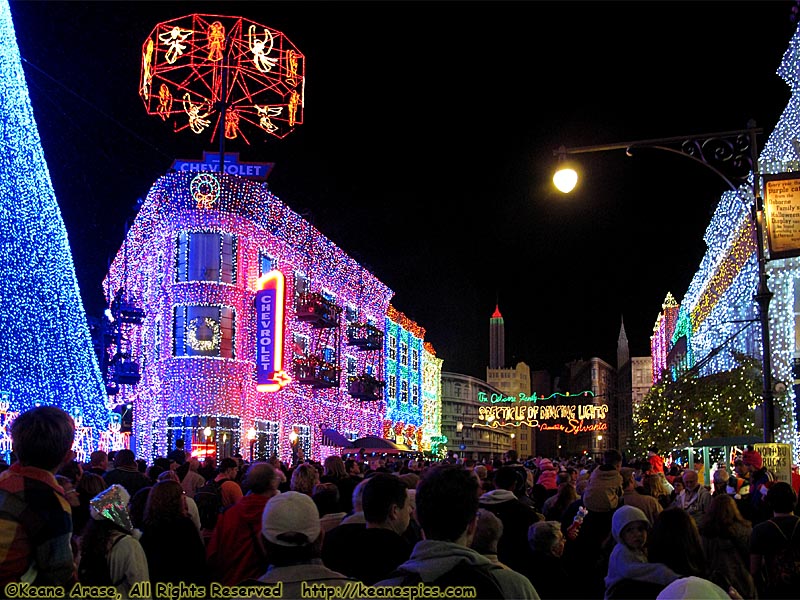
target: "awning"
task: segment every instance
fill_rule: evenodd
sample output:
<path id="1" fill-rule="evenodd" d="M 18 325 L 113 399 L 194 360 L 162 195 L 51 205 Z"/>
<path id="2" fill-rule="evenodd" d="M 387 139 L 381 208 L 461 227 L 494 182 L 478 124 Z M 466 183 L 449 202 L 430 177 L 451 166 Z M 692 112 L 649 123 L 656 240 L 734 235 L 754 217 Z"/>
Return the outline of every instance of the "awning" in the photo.
<path id="1" fill-rule="evenodd" d="M 322 437 L 321 444 L 327 446 L 333 446 L 345 448 L 349 448 L 352 447 L 352 443 L 346 437 L 335 430 L 329 428 L 322 430 Z"/>
<path id="2" fill-rule="evenodd" d="M 405 444 L 398 444 L 387 439 L 377 436 L 365 436 L 350 442 L 350 448 L 357 450 L 363 449 L 367 452 L 384 452 L 389 453 L 410 452 L 411 448 Z"/>

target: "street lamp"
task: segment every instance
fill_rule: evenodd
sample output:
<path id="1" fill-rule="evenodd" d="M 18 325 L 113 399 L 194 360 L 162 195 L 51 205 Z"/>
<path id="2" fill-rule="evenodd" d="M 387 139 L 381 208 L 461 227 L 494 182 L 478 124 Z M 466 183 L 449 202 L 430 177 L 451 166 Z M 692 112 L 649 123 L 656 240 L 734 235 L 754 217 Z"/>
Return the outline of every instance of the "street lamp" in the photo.
<path id="1" fill-rule="evenodd" d="M 564 164 L 568 155 L 618 150 L 625 150 L 630 157 L 635 149 L 644 148 L 662 150 L 692 159 L 710 169 L 724 180 L 730 189 L 738 195 L 740 185 L 746 183 L 751 170 L 754 201 L 751 210 L 756 232 L 756 246 L 758 269 L 758 288 L 754 298 L 758 305 L 761 326 L 763 386 L 762 394 L 763 436 L 765 442 L 774 442 L 774 406 L 769 325 L 769 304 L 774 294 L 768 289 L 763 227 L 764 209 L 760 188 L 757 145 L 756 136 L 764 131 L 756 126 L 755 121 L 750 120 L 745 129 L 690 136 L 680 136 L 601 145 L 567 148 L 562 146 L 553 152 L 559 159 L 560 167 L 552 179 L 558 190 L 568 194 L 578 183 L 578 174 L 572 165 Z"/>
<path id="2" fill-rule="evenodd" d="M 247 438 L 249 442 L 249 453 L 250 457 L 249 459 L 252 464 L 253 461 L 253 455 L 254 447 L 256 436 L 256 431 L 254 427 L 251 427 L 247 433 Z"/>

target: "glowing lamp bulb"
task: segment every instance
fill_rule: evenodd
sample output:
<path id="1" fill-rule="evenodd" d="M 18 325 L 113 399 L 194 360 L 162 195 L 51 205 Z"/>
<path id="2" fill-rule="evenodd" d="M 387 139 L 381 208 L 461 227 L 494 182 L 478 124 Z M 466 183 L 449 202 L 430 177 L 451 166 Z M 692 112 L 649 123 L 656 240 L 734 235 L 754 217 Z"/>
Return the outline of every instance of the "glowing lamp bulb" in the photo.
<path id="1" fill-rule="evenodd" d="M 553 182 L 556 188 L 563 193 L 570 193 L 575 187 L 578 180 L 578 174 L 573 168 L 564 168 L 557 170 L 553 177 Z"/>
<path id="2" fill-rule="evenodd" d="M 253 441 L 256 437 L 256 429 L 251 427 L 248 431 L 247 434 L 247 439 L 251 441 Z"/>
<path id="3" fill-rule="evenodd" d="M 204 428 L 203 432 L 206 438 L 210 437 L 212 431 L 210 427 L 205 427 L 207 428 Z"/>

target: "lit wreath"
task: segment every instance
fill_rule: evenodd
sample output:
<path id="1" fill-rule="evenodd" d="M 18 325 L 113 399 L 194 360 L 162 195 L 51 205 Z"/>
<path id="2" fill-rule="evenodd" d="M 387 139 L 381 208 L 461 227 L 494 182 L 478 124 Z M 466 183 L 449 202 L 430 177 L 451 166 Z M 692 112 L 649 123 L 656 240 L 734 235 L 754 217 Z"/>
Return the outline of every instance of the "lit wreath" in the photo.
<path id="1" fill-rule="evenodd" d="M 203 321 L 212 331 L 212 338 L 209 340 L 199 340 L 197 337 L 197 330 L 200 318 L 192 319 L 186 327 L 186 336 L 188 345 L 194 350 L 199 351 L 210 351 L 219 349 L 222 334 L 220 325 L 217 321 L 206 316 Z"/>
<path id="2" fill-rule="evenodd" d="M 214 175 L 207 173 L 200 173 L 191 180 L 190 189 L 193 197 L 197 204 L 197 208 L 207 209 L 211 208 L 220 195 L 220 184 Z"/>

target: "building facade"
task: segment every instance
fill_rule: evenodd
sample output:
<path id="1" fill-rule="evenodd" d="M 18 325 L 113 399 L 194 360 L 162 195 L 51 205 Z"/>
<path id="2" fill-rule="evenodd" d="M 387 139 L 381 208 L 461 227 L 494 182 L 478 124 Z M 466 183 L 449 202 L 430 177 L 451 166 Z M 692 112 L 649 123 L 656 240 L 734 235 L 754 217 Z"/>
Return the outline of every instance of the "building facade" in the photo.
<path id="1" fill-rule="evenodd" d="M 139 361 L 142 376 L 137 386 L 123 386 L 115 401 L 133 405 L 133 439 L 137 456 L 147 459 L 164 454 L 182 437 L 191 453 L 231 457 L 249 442 L 257 459 L 277 455 L 286 461 L 305 455 L 319 459 L 338 449 L 323 446 L 321 429 L 331 428 L 349 438 L 381 434 L 386 408 L 383 389 L 384 329 L 392 291 L 271 193 L 266 183 L 215 173 L 172 172 L 158 179 L 150 190 L 103 284 L 108 298 L 118 296 L 146 307 L 143 323 L 128 338 L 124 354 Z"/>

